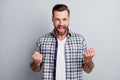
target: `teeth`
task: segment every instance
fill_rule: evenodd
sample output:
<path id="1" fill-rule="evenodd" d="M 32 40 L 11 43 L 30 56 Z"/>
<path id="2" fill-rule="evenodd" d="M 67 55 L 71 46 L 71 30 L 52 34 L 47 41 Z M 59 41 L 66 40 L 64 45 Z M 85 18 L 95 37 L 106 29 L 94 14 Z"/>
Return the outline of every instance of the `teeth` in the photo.
<path id="1" fill-rule="evenodd" d="M 58 26 L 59 29 L 65 29 L 65 26 Z"/>

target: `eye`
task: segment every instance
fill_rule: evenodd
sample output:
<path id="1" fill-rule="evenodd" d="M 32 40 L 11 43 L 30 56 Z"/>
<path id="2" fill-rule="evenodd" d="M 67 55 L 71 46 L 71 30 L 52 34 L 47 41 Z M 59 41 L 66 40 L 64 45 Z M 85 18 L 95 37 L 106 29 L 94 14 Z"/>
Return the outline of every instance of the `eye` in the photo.
<path id="1" fill-rule="evenodd" d="M 55 21 L 59 21 L 61 19 L 55 18 Z"/>

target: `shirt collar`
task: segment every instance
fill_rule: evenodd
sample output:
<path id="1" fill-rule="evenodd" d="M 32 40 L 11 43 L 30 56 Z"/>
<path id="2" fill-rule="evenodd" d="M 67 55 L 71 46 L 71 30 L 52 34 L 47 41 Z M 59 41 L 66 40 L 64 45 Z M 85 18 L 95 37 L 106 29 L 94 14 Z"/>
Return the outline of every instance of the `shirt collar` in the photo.
<path id="1" fill-rule="evenodd" d="M 68 38 L 72 36 L 73 34 L 73 32 L 72 31 L 68 29 L 68 37 L 67 35 Z M 51 33 L 51 35 L 55 37 L 55 29 L 53 29 Z"/>

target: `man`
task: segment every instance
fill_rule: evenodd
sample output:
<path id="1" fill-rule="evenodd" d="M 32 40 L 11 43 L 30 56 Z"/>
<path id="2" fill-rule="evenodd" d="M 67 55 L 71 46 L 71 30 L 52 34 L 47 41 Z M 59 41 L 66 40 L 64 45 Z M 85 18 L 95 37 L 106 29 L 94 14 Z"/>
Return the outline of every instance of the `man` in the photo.
<path id="1" fill-rule="evenodd" d="M 94 66 L 92 59 L 95 54 L 95 52 L 94 48 L 87 49 L 87 46 L 84 37 L 76 33 L 70 31 L 68 27 L 69 27 L 70 16 L 70 12 L 67 6 L 63 4 L 58 4 L 54 6 L 52 12 L 52 20 L 54 27 L 53 31 L 47 34 L 46 34 L 40 38 L 36 44 L 36 49 L 32 56 L 33 60 L 33 61 L 30 65 L 31 69 L 35 72 L 37 72 L 41 70 L 41 66 L 43 68 L 42 75 L 42 80 L 82 80 L 82 70 L 83 70 L 88 73 L 90 73 L 92 70 Z"/>

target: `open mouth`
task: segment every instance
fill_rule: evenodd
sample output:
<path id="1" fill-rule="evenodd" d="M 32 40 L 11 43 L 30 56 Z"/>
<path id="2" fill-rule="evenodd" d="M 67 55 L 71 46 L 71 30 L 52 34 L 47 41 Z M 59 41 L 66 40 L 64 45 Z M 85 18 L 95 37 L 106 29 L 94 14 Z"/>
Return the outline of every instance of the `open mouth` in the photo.
<path id="1" fill-rule="evenodd" d="M 63 32 L 65 31 L 65 26 L 58 26 L 58 31 L 62 33 Z"/>

